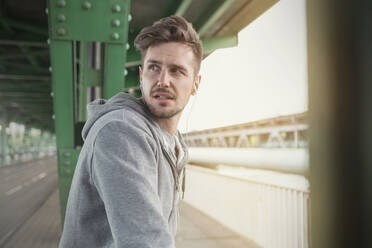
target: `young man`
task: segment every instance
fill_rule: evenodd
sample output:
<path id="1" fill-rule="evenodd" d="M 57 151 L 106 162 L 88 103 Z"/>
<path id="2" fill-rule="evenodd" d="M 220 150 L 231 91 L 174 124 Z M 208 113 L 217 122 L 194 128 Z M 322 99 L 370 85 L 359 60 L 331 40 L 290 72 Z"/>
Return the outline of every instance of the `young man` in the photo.
<path id="1" fill-rule="evenodd" d="M 177 128 L 181 114 L 191 95 L 195 94 L 199 86 L 200 78 L 198 74 L 202 57 L 202 46 L 198 36 L 191 24 L 181 17 L 172 16 L 162 19 L 141 31 L 135 41 L 136 48 L 141 52 L 142 62 L 140 69 L 140 85 L 143 99 L 138 100 L 124 93 L 120 93 L 108 100 L 98 100 L 87 106 L 89 117 L 83 129 L 84 144 L 76 168 L 68 200 L 64 228 L 59 247 L 64 248 L 84 247 L 167 248 L 175 247 L 174 237 L 177 229 L 177 216 L 180 193 L 184 190 L 184 170 L 187 160 L 187 149 Z"/>

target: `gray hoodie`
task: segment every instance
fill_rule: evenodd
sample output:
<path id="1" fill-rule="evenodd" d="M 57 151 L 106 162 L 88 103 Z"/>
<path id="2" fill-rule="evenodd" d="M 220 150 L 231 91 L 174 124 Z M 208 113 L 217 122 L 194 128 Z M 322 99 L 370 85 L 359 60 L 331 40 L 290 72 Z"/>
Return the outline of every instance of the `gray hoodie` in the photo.
<path id="1" fill-rule="evenodd" d="M 179 131 L 177 135 L 179 142 L 153 120 L 146 107 L 141 101 L 124 93 L 120 93 L 108 100 L 98 100 L 88 105 L 88 120 L 84 126 L 82 134 L 85 141 L 77 163 L 69 195 L 63 232 L 59 246 L 61 248 L 93 248 L 97 247 L 154 248 L 175 248 L 174 239 L 177 228 L 177 220 L 178 204 L 180 188 L 184 189 L 184 169 L 187 159 L 187 150 Z M 177 157 L 172 144 L 178 143 L 178 154 L 182 154 Z"/>

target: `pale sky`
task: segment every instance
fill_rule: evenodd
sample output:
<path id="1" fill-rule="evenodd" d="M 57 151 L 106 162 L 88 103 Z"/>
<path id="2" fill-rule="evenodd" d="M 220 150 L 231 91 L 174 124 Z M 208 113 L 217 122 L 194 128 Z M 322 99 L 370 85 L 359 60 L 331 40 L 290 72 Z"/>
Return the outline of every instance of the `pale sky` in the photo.
<path id="1" fill-rule="evenodd" d="M 241 123 L 288 114 L 302 112 L 307 110 L 307 85 L 305 0 L 281 0 L 239 33 L 239 43 L 237 47 L 217 50 L 203 61 L 201 69 L 202 80 L 196 97 L 192 98 L 184 111 L 178 128 L 183 132 L 210 128 Z"/>

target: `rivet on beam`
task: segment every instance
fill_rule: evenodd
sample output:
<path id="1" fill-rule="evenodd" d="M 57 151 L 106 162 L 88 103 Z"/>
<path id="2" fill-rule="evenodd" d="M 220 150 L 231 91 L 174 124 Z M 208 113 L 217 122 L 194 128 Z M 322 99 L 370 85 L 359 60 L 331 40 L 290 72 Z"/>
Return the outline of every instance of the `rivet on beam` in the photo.
<path id="1" fill-rule="evenodd" d="M 83 3 L 82 8 L 85 10 L 87 10 L 91 8 L 92 6 L 90 2 L 88 1 L 87 1 Z"/>
<path id="2" fill-rule="evenodd" d="M 67 30 L 63 27 L 61 27 L 57 30 L 57 34 L 61 36 L 65 36 L 67 34 Z"/>
<path id="3" fill-rule="evenodd" d="M 65 22 L 66 20 L 66 16 L 63 14 L 59 14 L 57 17 L 58 22 Z"/>
<path id="4" fill-rule="evenodd" d="M 65 0 L 58 0 L 57 2 L 57 6 L 61 8 L 65 7 L 67 5 Z"/>
<path id="5" fill-rule="evenodd" d="M 116 4 L 112 6 L 112 12 L 117 13 L 118 13 L 122 10 L 121 9 L 120 5 Z"/>
<path id="6" fill-rule="evenodd" d="M 119 40 L 120 36 L 119 34 L 115 32 L 116 33 L 112 33 L 111 35 L 111 39 L 114 40 Z"/>
<path id="7" fill-rule="evenodd" d="M 120 20 L 118 19 L 114 19 L 114 21 L 113 19 L 111 23 L 112 27 L 119 27 L 120 25 Z"/>

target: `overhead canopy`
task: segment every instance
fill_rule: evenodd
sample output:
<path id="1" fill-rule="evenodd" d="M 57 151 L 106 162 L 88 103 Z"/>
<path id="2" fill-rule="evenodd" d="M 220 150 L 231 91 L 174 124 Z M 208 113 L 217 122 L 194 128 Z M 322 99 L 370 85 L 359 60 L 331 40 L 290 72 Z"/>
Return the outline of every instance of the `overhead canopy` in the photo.
<path id="1" fill-rule="evenodd" d="M 48 41 L 48 29 L 47 0 L 0 0 L 0 120 L 8 122 L 12 121 L 47 130 L 54 131 L 53 112 L 53 106 L 50 59 Z M 212 53 L 215 49 L 236 46 L 238 42 L 236 34 L 274 4 L 278 0 L 150 0 L 132 0 L 130 13 L 132 18 L 129 25 L 128 41 L 130 45 L 125 65 L 128 69 L 137 66 L 140 61 L 140 56 L 133 48 L 133 41 L 137 33 L 144 27 L 163 17 L 171 15 L 182 15 L 193 24 L 203 41 L 205 56 Z M 136 77 L 132 77 L 135 83 L 129 86 L 137 89 Z M 65 0 L 67 5 L 70 0 Z"/>

